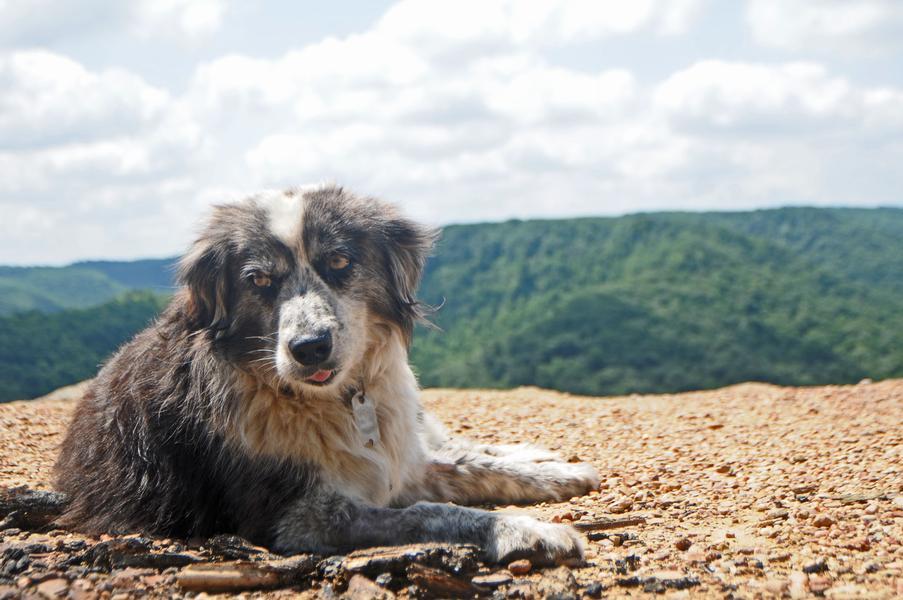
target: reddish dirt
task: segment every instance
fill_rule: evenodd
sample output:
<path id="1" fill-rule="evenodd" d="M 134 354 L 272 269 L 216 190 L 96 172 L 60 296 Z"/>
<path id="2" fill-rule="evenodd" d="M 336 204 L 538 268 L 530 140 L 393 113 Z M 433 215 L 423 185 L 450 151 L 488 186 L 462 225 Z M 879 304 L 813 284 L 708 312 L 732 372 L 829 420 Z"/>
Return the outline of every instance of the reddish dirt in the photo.
<path id="1" fill-rule="evenodd" d="M 607 518 L 644 517 L 645 523 L 594 534 L 588 543 L 587 565 L 563 575 L 560 569 L 515 577 L 500 593 L 542 595 L 544 582 L 573 577 L 569 587 L 578 595 L 590 592 L 615 597 L 662 593 L 669 597 L 771 597 L 888 598 L 903 596 L 903 379 L 850 386 L 787 388 L 749 383 L 719 390 L 672 395 L 587 398 L 530 388 L 502 391 L 425 390 L 425 402 L 454 433 L 487 442 L 531 442 L 596 466 L 602 474 L 601 490 L 569 502 L 518 508 L 551 520 L 586 522 Z M 26 485 L 38 489 L 50 489 L 50 472 L 58 444 L 79 388 L 40 400 L 0 405 L 0 486 Z M 36 590 L 40 576 L 20 581 L 23 590 Z M 508 571 L 495 567 L 496 575 L 504 580 Z"/>

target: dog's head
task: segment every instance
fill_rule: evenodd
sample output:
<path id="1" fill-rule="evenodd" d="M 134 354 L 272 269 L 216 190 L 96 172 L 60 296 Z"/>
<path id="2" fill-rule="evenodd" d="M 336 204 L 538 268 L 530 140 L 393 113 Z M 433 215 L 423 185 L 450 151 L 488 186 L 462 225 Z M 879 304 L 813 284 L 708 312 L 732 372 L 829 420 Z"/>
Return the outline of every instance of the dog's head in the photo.
<path id="1" fill-rule="evenodd" d="M 415 324 L 422 316 L 422 306 L 414 299 L 425 261 L 435 238 L 435 232 L 401 217 L 393 207 L 374 199 L 357 197 L 335 186 L 311 190 L 264 193 L 235 204 L 216 207 L 207 227 L 181 262 L 179 275 L 188 292 L 188 311 L 193 330 L 205 332 L 217 350 L 239 367 L 282 388 L 298 390 L 337 386 L 350 381 L 378 333 L 389 328 L 409 345 Z"/>

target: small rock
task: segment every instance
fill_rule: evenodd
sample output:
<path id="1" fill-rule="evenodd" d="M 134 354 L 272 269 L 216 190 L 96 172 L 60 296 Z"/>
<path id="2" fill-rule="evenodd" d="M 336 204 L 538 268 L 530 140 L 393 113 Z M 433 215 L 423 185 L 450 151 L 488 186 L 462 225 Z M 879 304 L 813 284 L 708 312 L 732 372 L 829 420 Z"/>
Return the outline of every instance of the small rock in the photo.
<path id="1" fill-rule="evenodd" d="M 809 576 L 809 590 L 813 593 L 818 594 L 823 593 L 832 586 L 833 582 L 831 578 L 826 576 Z"/>
<path id="2" fill-rule="evenodd" d="M 789 590 L 791 598 L 796 599 L 807 598 L 809 591 L 808 575 L 802 572 L 796 571 L 789 576 Z"/>
<path id="3" fill-rule="evenodd" d="M 768 556 L 768 561 L 770 562 L 779 563 L 788 561 L 792 557 L 792 553 L 783 552 L 781 553 L 773 554 Z"/>
<path id="4" fill-rule="evenodd" d="M 820 515 L 813 520 L 813 525 L 820 528 L 827 528 L 834 524 L 835 522 L 830 516 L 826 515 Z"/>
<path id="5" fill-rule="evenodd" d="M 692 546 L 692 542 L 687 538 L 682 538 L 677 540 L 674 544 L 677 549 L 681 551 L 686 551 Z"/>
<path id="6" fill-rule="evenodd" d="M 396 597 L 394 593 L 379 586 L 369 579 L 359 574 L 355 574 L 349 581 L 347 590 L 342 597 L 352 600 L 381 599 L 386 600 Z"/>
<path id="7" fill-rule="evenodd" d="M 903 496 L 898 496 L 893 499 L 893 504 L 898 507 L 903 508 Z"/>
<path id="8" fill-rule="evenodd" d="M 856 538 L 847 542 L 843 544 L 843 547 L 847 549 L 863 552 L 870 550 L 871 545 L 868 538 L 863 537 L 859 538 Z"/>
<path id="9" fill-rule="evenodd" d="M 608 506 L 608 511 L 613 514 L 619 514 L 627 512 L 632 508 L 632 501 L 628 499 L 622 499 L 624 500 L 617 501 L 613 503 Z"/>
<path id="10" fill-rule="evenodd" d="M 40 595 L 50 600 L 62 597 L 68 592 L 68 580 L 61 578 L 55 578 L 53 579 L 49 579 L 41 583 L 37 586 L 37 590 Z"/>
<path id="11" fill-rule="evenodd" d="M 532 568 L 532 564 L 530 560 L 526 559 L 512 561 L 508 566 L 508 570 L 514 575 L 520 576 L 521 575 L 525 575 L 530 572 Z"/>
<path id="12" fill-rule="evenodd" d="M 472 583 L 479 586 L 491 588 L 496 588 L 509 583 L 513 580 L 512 576 L 510 574 L 503 572 L 499 572 L 491 574 L 472 577 Z"/>
<path id="13" fill-rule="evenodd" d="M 765 582 L 764 587 L 768 592 L 774 595 L 779 596 L 783 595 L 784 590 L 786 590 L 789 586 L 789 581 L 781 579 L 772 579 Z"/>
<path id="14" fill-rule="evenodd" d="M 821 559 L 815 562 L 810 564 L 803 567 L 803 572 L 808 574 L 812 574 L 821 573 L 828 571 L 828 566 L 825 560 Z"/>
<path id="15" fill-rule="evenodd" d="M 816 491 L 818 489 L 817 485 L 808 483 L 804 484 L 800 484 L 792 485 L 790 489 L 795 494 L 800 495 L 809 494 Z"/>

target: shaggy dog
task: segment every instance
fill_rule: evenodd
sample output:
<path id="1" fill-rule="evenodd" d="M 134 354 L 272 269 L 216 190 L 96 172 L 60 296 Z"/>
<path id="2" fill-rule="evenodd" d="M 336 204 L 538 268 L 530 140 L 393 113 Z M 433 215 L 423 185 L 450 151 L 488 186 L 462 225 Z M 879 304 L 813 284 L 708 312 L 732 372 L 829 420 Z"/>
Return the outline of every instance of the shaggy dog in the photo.
<path id="1" fill-rule="evenodd" d="M 523 503 L 568 499 L 598 485 L 598 474 L 587 464 L 569 464 L 544 451 L 524 445 L 486 446 L 449 438 L 420 405 L 416 380 L 406 358 L 414 326 L 423 314 L 414 294 L 435 233 L 400 216 L 392 206 L 333 187 L 260 194 L 233 205 L 218 206 L 202 233 L 179 265 L 180 290 L 158 320 L 119 350 L 104 367 L 77 408 L 56 467 L 57 485 L 71 501 L 59 524 L 89 532 L 139 531 L 183 538 L 233 532 L 280 552 L 336 553 L 369 546 L 435 541 L 478 544 L 489 560 L 500 561 L 523 555 L 542 556 L 551 561 L 581 556 L 581 540 L 571 528 L 523 516 L 492 513 L 446 503 Z"/>

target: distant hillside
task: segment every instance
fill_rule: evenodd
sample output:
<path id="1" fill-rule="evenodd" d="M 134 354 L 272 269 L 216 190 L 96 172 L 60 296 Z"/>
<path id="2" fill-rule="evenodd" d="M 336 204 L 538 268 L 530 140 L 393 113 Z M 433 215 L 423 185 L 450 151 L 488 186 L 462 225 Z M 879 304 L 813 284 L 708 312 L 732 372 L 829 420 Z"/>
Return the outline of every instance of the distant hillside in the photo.
<path id="1" fill-rule="evenodd" d="M 35 311 L 0 318 L 0 401 L 32 397 L 44 394 L 62 386 L 92 377 L 100 365 L 116 348 L 149 323 L 165 304 L 166 298 L 150 292 L 130 292 L 121 298 L 96 307 L 45 314 Z"/>
<path id="2" fill-rule="evenodd" d="M 71 308 L 83 308 L 97 305 L 110 300 L 129 290 L 148 289 L 164 292 L 171 291 L 174 271 L 173 266 L 174 259 L 148 259 L 128 262 L 100 261 L 82 262 L 64 267 L 0 267 L 0 316 L 31 310 L 50 312 Z"/>
<path id="3" fill-rule="evenodd" d="M 853 382 L 863 378 L 903 377 L 903 210 L 790 208 L 746 213 L 658 213 L 609 218 L 514 222 L 448 227 L 425 275 L 421 297 L 430 304 L 444 304 L 433 319 L 443 331 L 419 330 L 411 357 L 424 386 L 505 387 L 527 384 L 595 395 L 713 388 L 750 379 L 792 385 Z M 97 309 L 60 312 L 49 318 L 35 314 L 0 319 L 0 393 L 0 400 L 31 396 L 90 375 L 101 358 L 146 321 L 158 305 L 139 294 Z M 172 260 L 127 263 L 83 263 L 60 269 L 20 269 L 15 280 L 0 268 L 0 283 L 12 280 L 28 282 L 22 301 L 42 310 L 57 310 L 65 302 L 104 301 L 123 289 L 168 286 Z M 51 347 L 70 344 L 69 330 L 82 331 L 79 352 L 55 352 Z M 119 320 L 114 336 L 102 337 L 105 322 L 124 312 L 134 318 Z"/>
<path id="4" fill-rule="evenodd" d="M 634 215 L 620 218 L 517 222 L 449 227 L 425 277 L 422 297 L 433 304 L 445 303 L 434 319 L 443 331 L 422 331 L 411 354 L 425 386 L 504 387 L 527 384 L 596 395 L 635 392 L 661 392 L 716 387 L 749 379 L 799 385 L 903 376 L 903 209 L 860 210 L 792 208 L 748 213 L 701 214 L 685 213 Z"/>

